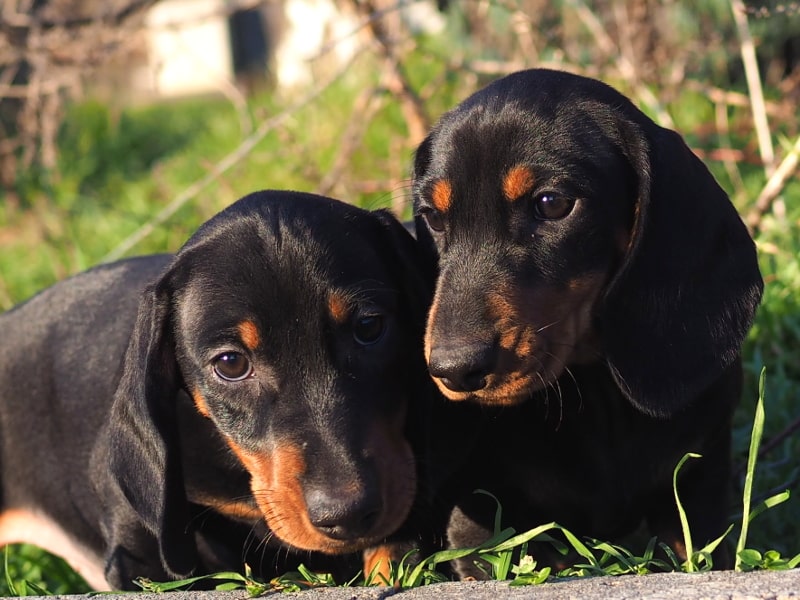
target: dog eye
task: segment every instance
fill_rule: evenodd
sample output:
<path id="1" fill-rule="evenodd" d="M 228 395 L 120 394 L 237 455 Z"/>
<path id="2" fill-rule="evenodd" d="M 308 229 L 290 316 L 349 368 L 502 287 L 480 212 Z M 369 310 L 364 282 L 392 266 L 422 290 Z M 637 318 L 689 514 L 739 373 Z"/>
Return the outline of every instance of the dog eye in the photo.
<path id="1" fill-rule="evenodd" d="M 550 193 L 538 195 L 533 202 L 535 217 L 542 220 L 557 220 L 566 217 L 572 210 L 575 204 L 575 200 L 566 196 Z"/>
<path id="2" fill-rule="evenodd" d="M 215 358 L 213 362 L 213 368 L 216 375 L 225 381 L 234 382 L 241 381 L 249 377 L 254 373 L 250 362 L 243 354 L 236 352 L 227 352 Z"/>
<path id="3" fill-rule="evenodd" d="M 356 319 L 353 324 L 353 336 L 356 342 L 361 345 L 366 346 L 372 345 L 378 342 L 382 337 L 385 330 L 384 323 L 384 319 L 382 315 L 366 315 Z"/>
<path id="4" fill-rule="evenodd" d="M 443 231 L 445 227 L 443 217 L 439 211 L 429 207 L 420 209 L 420 215 L 426 222 L 429 228 L 434 231 L 439 232 Z"/>

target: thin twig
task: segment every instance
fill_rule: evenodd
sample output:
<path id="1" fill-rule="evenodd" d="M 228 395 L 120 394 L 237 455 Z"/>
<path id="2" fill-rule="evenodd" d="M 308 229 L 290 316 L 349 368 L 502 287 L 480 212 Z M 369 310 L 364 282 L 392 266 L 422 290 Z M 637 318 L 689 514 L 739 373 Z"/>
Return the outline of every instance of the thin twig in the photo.
<path id="1" fill-rule="evenodd" d="M 759 452 L 759 458 L 762 458 L 783 442 L 784 440 L 792 435 L 800 429 L 800 417 L 789 424 L 780 432 L 774 436 L 764 444 L 762 446 Z"/>
<path id="2" fill-rule="evenodd" d="M 353 58 L 349 61 L 331 77 L 313 89 L 300 100 L 271 118 L 264 120 L 237 148 L 222 159 L 204 176 L 193 183 L 177 196 L 150 220 L 140 227 L 119 244 L 100 261 L 111 262 L 122 257 L 154 231 L 156 227 L 162 224 L 193 198 L 227 171 L 246 157 L 263 138 L 291 117 L 300 109 L 312 102 L 347 72 L 358 57 L 357 52 Z"/>
<path id="3" fill-rule="evenodd" d="M 797 168 L 800 161 L 800 135 L 793 147 L 774 171 L 762 190 L 757 199 L 754 207 L 748 215 L 746 221 L 751 232 L 759 231 L 763 217 L 770 209 L 773 203 Z"/>
<path id="4" fill-rule="evenodd" d="M 717 133 L 720 139 L 722 147 L 727 148 L 732 147 L 728 114 L 728 105 L 722 102 L 715 102 L 715 117 Z M 746 193 L 746 189 L 738 165 L 737 161 L 732 153 L 728 152 L 722 152 L 721 158 L 733 186 L 737 197 Z"/>
<path id="5" fill-rule="evenodd" d="M 745 94 L 739 92 L 723 89 L 710 85 L 706 82 L 701 82 L 694 80 L 687 80 L 683 85 L 688 89 L 699 93 L 707 97 L 711 102 L 723 104 L 734 107 L 751 108 L 750 98 Z M 765 111 L 767 115 L 785 119 L 790 118 L 793 113 L 786 108 L 786 103 L 782 104 L 775 102 L 765 101 Z"/>
<path id="6" fill-rule="evenodd" d="M 328 195 L 332 193 L 335 187 L 340 180 L 343 173 L 349 165 L 353 155 L 358 148 L 370 123 L 377 112 L 384 104 L 382 95 L 376 89 L 366 89 L 355 100 L 350 120 L 337 145 L 337 158 L 328 172 L 322 179 L 316 192 L 322 195 Z"/>
<path id="7" fill-rule="evenodd" d="M 800 429 L 800 416 L 790 423 L 781 431 L 762 444 L 758 453 L 758 459 L 763 460 L 777 447 L 786 439 L 797 433 Z M 747 468 L 746 461 L 735 466 L 733 471 L 737 478 L 743 476 Z"/>
<path id="8" fill-rule="evenodd" d="M 671 116 L 650 89 L 637 79 L 635 66 L 627 57 L 622 54 L 611 36 L 595 13 L 581 0 L 568 0 L 568 4 L 575 10 L 576 14 L 586 28 L 595 39 L 598 48 L 602 50 L 607 57 L 614 57 L 614 64 L 622 79 L 629 82 L 632 86 L 633 92 L 639 100 L 653 110 L 655 118 L 659 124 L 665 127 L 674 129 L 675 125 Z"/>
<path id="9" fill-rule="evenodd" d="M 750 97 L 751 107 L 761 156 L 765 171 L 766 177 L 770 177 L 774 170 L 775 155 L 767 117 L 764 97 L 756 55 L 755 46 L 750 32 L 746 10 L 742 0 L 730 0 L 734 19 L 740 39 L 740 50 Z"/>
<path id="10" fill-rule="evenodd" d="M 534 30 L 536 26 L 532 17 L 524 8 L 520 7 L 520 0 L 495 0 L 497 6 L 504 8 L 508 12 L 510 27 L 515 35 L 520 48 L 520 55 L 525 57 L 526 64 L 539 64 L 540 60 L 540 55 L 535 42 Z"/>
<path id="11" fill-rule="evenodd" d="M 423 140 L 431 125 L 431 120 L 426 113 L 424 105 L 406 75 L 403 62 L 396 49 L 397 41 L 392 39 L 385 19 L 370 19 L 368 30 L 378 44 L 379 50 L 384 59 L 385 66 L 384 79 L 386 86 L 398 100 L 408 128 L 410 143 L 414 145 L 419 144 Z M 354 0 L 354 5 L 357 11 L 366 16 L 378 13 L 386 7 L 376 6 L 376 0 Z"/>

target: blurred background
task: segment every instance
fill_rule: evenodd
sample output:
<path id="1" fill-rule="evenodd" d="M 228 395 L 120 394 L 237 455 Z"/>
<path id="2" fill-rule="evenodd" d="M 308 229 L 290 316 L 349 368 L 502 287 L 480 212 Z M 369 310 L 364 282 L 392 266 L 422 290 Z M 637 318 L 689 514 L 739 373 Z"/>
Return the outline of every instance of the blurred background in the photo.
<path id="1" fill-rule="evenodd" d="M 263 188 L 288 188 L 331 195 L 367 208 L 390 207 L 402 219 L 410 216 L 409 171 L 414 149 L 438 116 L 487 82 L 518 69 L 545 66 L 599 78 L 620 89 L 659 124 L 679 130 L 720 181 L 756 238 L 767 285 L 764 302 L 746 348 L 747 381 L 735 433 L 737 473 L 733 498 L 739 498 L 760 369 L 767 367 L 767 422 L 756 484 L 759 499 L 786 489 L 798 492 L 800 473 L 800 186 L 796 175 L 800 145 L 800 2 L 763 0 L 461 0 L 0 0 L 0 310 L 4 310 L 57 280 L 101 262 L 129 255 L 176 250 L 200 223 L 244 194 Z M 61 562 L 28 545 L 6 550 L 0 594 L 19 593 L 26 581 L 57 594 L 86 589 Z M 800 552 L 800 498 L 794 497 L 752 523 L 749 547 L 790 555 Z M 731 505 L 731 523 L 739 518 L 740 504 Z"/>

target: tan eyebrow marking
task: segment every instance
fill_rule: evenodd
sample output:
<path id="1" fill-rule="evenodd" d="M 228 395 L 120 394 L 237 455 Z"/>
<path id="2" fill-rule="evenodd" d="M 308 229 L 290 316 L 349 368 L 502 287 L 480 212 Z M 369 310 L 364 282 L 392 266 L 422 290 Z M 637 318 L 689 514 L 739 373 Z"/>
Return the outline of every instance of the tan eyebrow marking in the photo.
<path id="1" fill-rule="evenodd" d="M 249 350 L 253 350 L 259 346 L 260 342 L 260 336 L 257 327 L 253 321 L 249 320 L 245 320 L 238 324 L 237 329 L 243 343 Z"/>
<path id="2" fill-rule="evenodd" d="M 436 209 L 442 212 L 446 212 L 450 207 L 452 199 L 452 187 L 450 182 L 445 179 L 440 179 L 434 183 L 432 191 L 432 202 Z"/>
<path id="3" fill-rule="evenodd" d="M 350 311 L 348 299 L 346 295 L 339 292 L 333 291 L 329 294 L 328 301 L 328 310 L 335 323 L 341 324 L 347 321 Z"/>
<path id="4" fill-rule="evenodd" d="M 533 173 L 528 167 L 521 165 L 516 165 L 509 170 L 503 180 L 502 186 L 504 195 L 508 201 L 515 201 L 533 188 L 535 180 Z"/>

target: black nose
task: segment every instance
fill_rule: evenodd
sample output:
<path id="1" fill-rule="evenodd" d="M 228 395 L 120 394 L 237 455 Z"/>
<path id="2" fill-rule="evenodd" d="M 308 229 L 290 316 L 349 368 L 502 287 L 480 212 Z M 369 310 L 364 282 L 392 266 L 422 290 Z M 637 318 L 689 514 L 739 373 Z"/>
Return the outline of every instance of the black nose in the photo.
<path id="1" fill-rule="evenodd" d="M 495 356 L 493 344 L 475 343 L 473 344 L 457 344 L 432 348 L 429 360 L 429 371 L 432 376 L 437 378 L 449 389 L 455 392 L 475 392 L 487 386 L 487 378 L 494 368 Z"/>
<path id="2" fill-rule="evenodd" d="M 305 495 L 310 521 L 315 527 L 329 537 L 338 540 L 347 540 L 362 537 L 368 534 L 376 524 L 382 511 L 382 502 L 379 493 L 375 490 L 352 491 L 345 488 L 333 489 L 318 489 L 310 489 Z"/>

